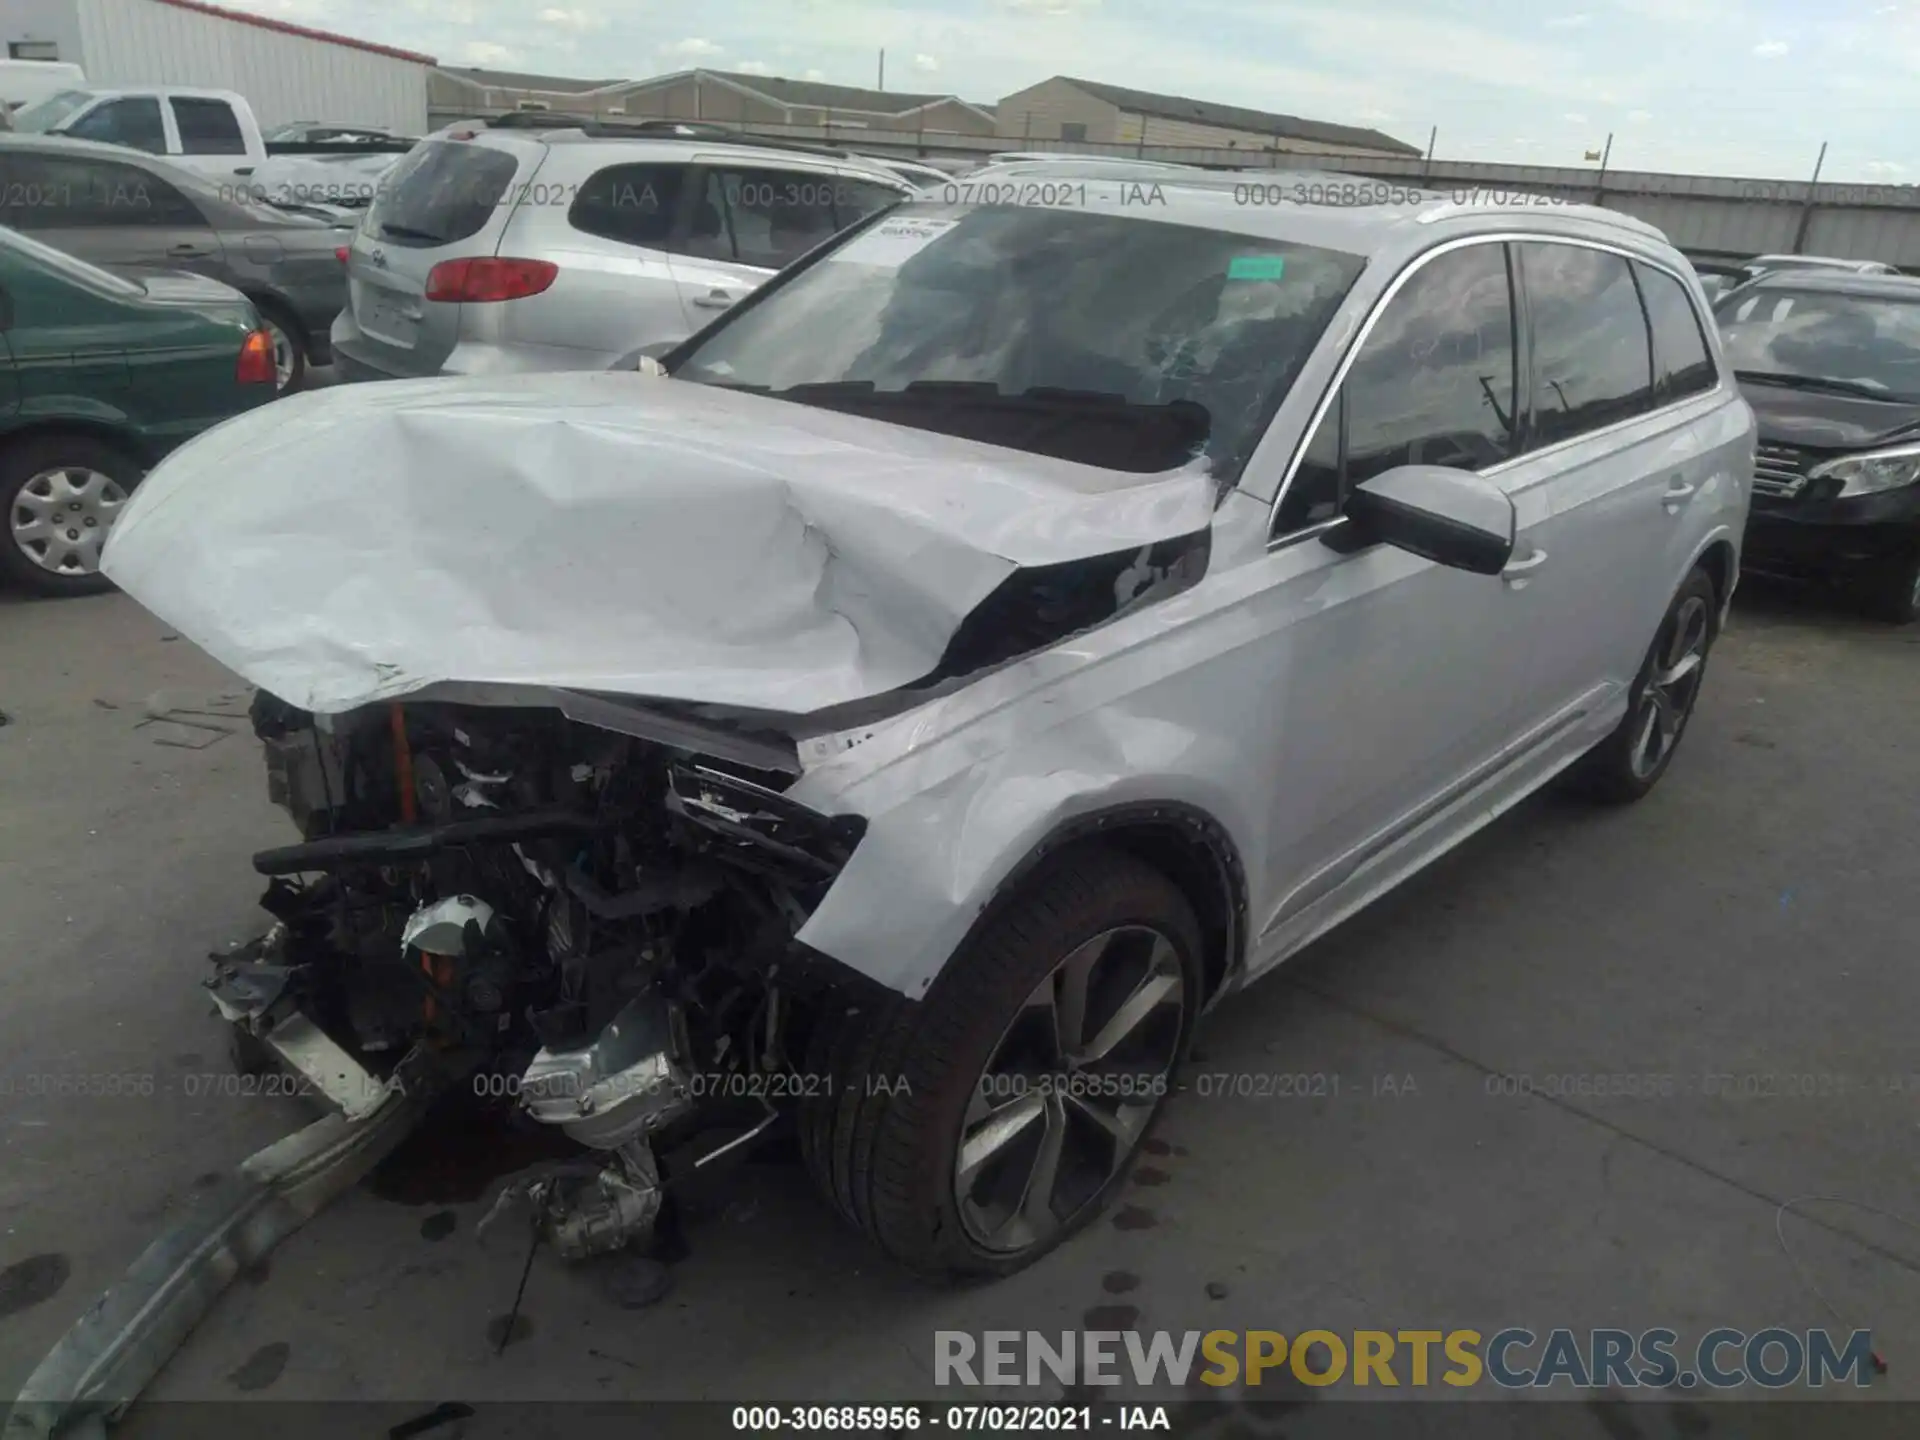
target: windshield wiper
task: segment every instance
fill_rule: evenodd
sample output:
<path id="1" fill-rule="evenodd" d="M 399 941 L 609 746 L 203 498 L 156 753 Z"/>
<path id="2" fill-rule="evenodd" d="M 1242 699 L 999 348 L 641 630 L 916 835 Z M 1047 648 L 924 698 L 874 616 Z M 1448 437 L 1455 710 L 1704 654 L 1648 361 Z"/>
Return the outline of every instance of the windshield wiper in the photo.
<path id="1" fill-rule="evenodd" d="M 856 396 L 865 396 L 876 393 L 876 387 L 873 381 L 827 381 L 823 382 L 803 382 L 774 391 L 767 387 L 758 387 L 762 393 L 769 393 L 783 398 L 806 399 L 831 399 Z"/>
<path id="2" fill-rule="evenodd" d="M 1879 400 L 1902 400 L 1906 398 L 1884 388 L 1862 382 L 1780 372 L 1765 372 L 1735 370 L 1736 378 L 1786 388 L 1818 391 Z"/>

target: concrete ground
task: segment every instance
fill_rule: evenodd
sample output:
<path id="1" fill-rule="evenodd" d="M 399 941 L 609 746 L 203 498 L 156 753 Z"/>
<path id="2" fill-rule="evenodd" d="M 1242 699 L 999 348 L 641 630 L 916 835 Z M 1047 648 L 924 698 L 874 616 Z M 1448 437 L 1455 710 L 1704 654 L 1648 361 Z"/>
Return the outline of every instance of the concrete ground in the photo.
<path id="1" fill-rule="evenodd" d="M 496 1356 L 488 1328 L 510 1309 L 524 1254 L 515 1240 L 476 1245 L 472 1230 L 508 1157 L 469 1131 L 415 1147 L 284 1245 L 266 1273 L 236 1286 L 153 1387 L 155 1398 L 344 1398 L 422 1407 L 453 1399 L 931 1399 L 935 1329 L 1534 1328 L 1870 1327 L 1891 1367 L 1868 1394 L 1920 1398 L 1920 1237 L 1885 1212 L 1913 1211 L 1920 1121 L 1920 967 L 1913 964 L 1919 798 L 1920 633 L 1879 629 L 1802 595 L 1750 591 L 1715 656 L 1701 709 L 1672 773 L 1645 804 L 1604 814 L 1542 796 L 1332 935 L 1220 1014 L 1119 1210 L 1033 1270 L 996 1286 L 937 1294 L 880 1263 L 815 1200 L 797 1166 L 779 1155 L 745 1166 L 690 1206 L 670 1297 L 628 1313 L 544 1256 L 532 1269 L 521 1337 Z M 122 596 L 56 603 L 0 599 L 0 910 L 10 951 L 0 1016 L 0 1333 L 0 1391 L 8 1392 L 209 1177 L 303 1120 L 292 1102 L 221 1094 L 223 1039 L 196 987 L 207 953 L 258 928 L 250 852 L 290 837 L 267 798 L 240 685 Z M 1552 1099 L 1499 1094 L 1501 1076 L 1672 1076 L 1668 1097 Z M 1222 1096 L 1274 1074 L 1327 1076 L 1322 1097 Z M 151 1094 L 34 1095 L 28 1076 L 146 1077 L 92 1086 Z M 152 1434 L 153 1407 L 139 1407 L 123 1433 Z"/>

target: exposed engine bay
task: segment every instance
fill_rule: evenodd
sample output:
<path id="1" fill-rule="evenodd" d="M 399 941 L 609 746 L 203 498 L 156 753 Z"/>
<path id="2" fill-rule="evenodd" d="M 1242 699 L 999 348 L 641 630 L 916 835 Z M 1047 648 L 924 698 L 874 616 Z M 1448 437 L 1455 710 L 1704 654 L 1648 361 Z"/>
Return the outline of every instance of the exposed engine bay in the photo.
<path id="1" fill-rule="evenodd" d="M 270 879 L 262 904 L 278 922 L 253 952 L 221 960 L 208 989 L 238 1033 L 237 1055 L 299 1070 L 352 1120 L 423 1071 L 471 1073 L 482 1093 L 512 1096 L 533 1120 L 557 1127 L 588 1153 L 524 1188 L 557 1252 L 574 1259 L 621 1249 L 647 1235 L 662 1205 L 655 1145 L 718 1111 L 750 1110 L 739 1144 L 771 1126 L 801 1089 L 793 1077 L 810 1019 L 823 1001 L 866 982 L 792 939 L 860 840 L 863 820 L 822 816 L 782 798 L 789 779 L 570 720 L 556 710 L 429 703 L 378 705 L 319 719 L 260 691 L 251 716 L 266 753 L 271 797 L 295 819 L 304 842 L 256 854 L 254 867 Z"/>

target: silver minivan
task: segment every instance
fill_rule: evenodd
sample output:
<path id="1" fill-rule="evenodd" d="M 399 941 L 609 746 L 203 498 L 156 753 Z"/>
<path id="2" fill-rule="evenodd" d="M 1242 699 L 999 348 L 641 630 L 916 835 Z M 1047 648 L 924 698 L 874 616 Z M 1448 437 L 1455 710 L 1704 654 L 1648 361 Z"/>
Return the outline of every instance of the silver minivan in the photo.
<path id="1" fill-rule="evenodd" d="M 911 185 L 875 162 L 798 149 L 717 139 L 603 138 L 582 130 L 536 131 L 459 128 L 425 140 L 387 175 L 347 253 L 348 301 L 331 330 L 337 368 L 349 380 L 606 368 L 640 347 L 684 338 L 788 264 L 850 225 L 909 196 Z"/>

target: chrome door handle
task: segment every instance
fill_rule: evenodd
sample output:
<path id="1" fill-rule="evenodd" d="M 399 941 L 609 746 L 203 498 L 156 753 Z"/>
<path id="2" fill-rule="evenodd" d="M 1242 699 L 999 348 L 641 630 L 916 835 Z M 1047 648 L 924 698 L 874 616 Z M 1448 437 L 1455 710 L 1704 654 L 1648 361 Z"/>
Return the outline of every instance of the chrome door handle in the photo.
<path id="1" fill-rule="evenodd" d="M 1522 588 L 1526 583 L 1526 577 L 1544 563 L 1548 557 L 1544 550 L 1535 549 L 1527 559 L 1510 563 L 1501 572 L 1501 579 L 1513 588 Z"/>
<path id="2" fill-rule="evenodd" d="M 706 295 L 693 298 L 692 304 L 700 308 L 717 309 L 728 308 L 733 302 L 733 297 L 723 291 L 715 290 Z"/>
<path id="3" fill-rule="evenodd" d="M 1676 480 L 1667 489 L 1662 496 L 1664 507 L 1670 515 L 1676 513 L 1695 492 L 1697 487 L 1692 484 Z"/>

